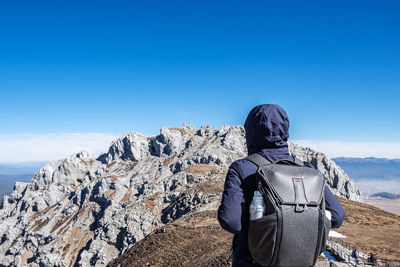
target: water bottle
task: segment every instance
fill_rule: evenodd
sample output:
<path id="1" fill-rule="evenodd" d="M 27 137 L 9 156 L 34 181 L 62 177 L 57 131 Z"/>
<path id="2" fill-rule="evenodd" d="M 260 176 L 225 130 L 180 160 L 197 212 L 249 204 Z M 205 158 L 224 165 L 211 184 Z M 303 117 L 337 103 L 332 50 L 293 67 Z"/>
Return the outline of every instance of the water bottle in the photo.
<path id="1" fill-rule="evenodd" d="M 252 201 L 250 205 L 250 220 L 254 220 L 258 219 L 262 217 L 266 214 L 266 207 L 262 196 L 260 192 L 259 191 L 255 191 L 254 194 Z"/>

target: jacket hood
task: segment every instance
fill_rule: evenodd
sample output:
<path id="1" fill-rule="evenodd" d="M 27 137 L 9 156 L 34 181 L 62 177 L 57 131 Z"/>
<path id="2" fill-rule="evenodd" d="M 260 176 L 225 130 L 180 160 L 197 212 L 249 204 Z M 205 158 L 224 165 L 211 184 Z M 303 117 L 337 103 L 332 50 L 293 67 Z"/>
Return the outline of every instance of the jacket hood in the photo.
<path id="1" fill-rule="evenodd" d="M 283 150 L 287 151 L 288 146 L 287 141 L 289 137 L 289 120 L 287 115 L 283 108 L 277 105 L 271 104 L 262 104 L 254 107 L 249 113 L 246 119 L 244 126 L 246 134 L 246 142 L 249 155 L 250 154 L 255 152 L 273 149 Z"/>

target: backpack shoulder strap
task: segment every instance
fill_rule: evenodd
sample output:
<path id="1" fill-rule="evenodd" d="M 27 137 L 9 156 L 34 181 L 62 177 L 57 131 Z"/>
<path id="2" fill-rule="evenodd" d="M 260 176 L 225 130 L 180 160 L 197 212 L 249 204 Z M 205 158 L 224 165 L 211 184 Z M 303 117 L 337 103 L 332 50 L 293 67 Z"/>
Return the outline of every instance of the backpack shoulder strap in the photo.
<path id="1" fill-rule="evenodd" d="M 285 158 L 277 160 L 278 161 L 274 162 L 275 164 L 279 163 L 283 163 L 281 162 L 292 165 L 296 165 L 302 167 L 304 166 L 304 162 L 300 160 L 293 156 L 292 156 L 294 160 L 290 160 Z"/>
<path id="2" fill-rule="evenodd" d="M 300 166 L 304 166 L 304 162 L 294 156 L 291 156 L 294 158 L 294 162 L 298 165 Z"/>
<path id="3" fill-rule="evenodd" d="M 250 161 L 259 167 L 262 166 L 267 165 L 272 163 L 269 161 L 264 157 L 257 153 L 254 153 L 249 155 L 244 159 L 246 159 Z"/>
<path id="4" fill-rule="evenodd" d="M 244 159 L 246 159 L 252 162 L 259 167 L 262 166 L 267 165 L 272 163 L 269 161 L 264 157 L 257 153 L 254 153 L 249 155 Z M 304 162 L 294 156 L 292 156 L 294 160 L 295 161 L 291 161 L 292 162 L 299 166 L 304 166 Z M 283 161 L 290 161 L 285 159 L 283 160 L 279 160 L 276 162 Z"/>

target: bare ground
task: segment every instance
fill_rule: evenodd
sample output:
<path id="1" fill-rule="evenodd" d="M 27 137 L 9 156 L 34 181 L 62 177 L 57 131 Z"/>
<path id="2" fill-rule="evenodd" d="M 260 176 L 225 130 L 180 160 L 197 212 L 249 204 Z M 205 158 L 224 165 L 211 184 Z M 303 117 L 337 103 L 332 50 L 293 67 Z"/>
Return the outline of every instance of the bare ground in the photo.
<path id="1" fill-rule="evenodd" d="M 345 199 L 340 199 L 341 202 L 346 212 L 346 216 L 342 226 L 337 231 L 348 237 L 344 239 L 336 239 L 334 240 L 345 244 L 350 248 L 355 247 L 360 251 L 366 254 L 372 252 L 377 253 L 380 260 L 386 260 L 392 262 L 400 263 L 400 216 L 385 211 L 373 206 Z"/>
<path id="2" fill-rule="evenodd" d="M 206 211 L 190 215 L 183 219 L 156 230 L 146 238 L 137 243 L 125 253 L 111 262 L 109 266 L 231 266 L 231 249 L 232 235 L 221 229 L 220 228 L 216 219 L 216 211 Z"/>
<path id="3" fill-rule="evenodd" d="M 108 266 L 216 266 L 231 266 L 231 249 L 232 235 L 219 227 L 216 211 L 205 211 L 192 214 L 165 226 L 157 230 L 136 244 L 122 255 L 112 261 Z M 350 248 L 355 247 L 360 251 L 366 254 L 373 251 L 378 254 L 379 260 L 386 260 L 392 262 L 400 263 L 400 216 L 384 211 L 372 206 L 344 199 L 340 200 L 346 211 L 346 218 L 341 228 L 335 230 L 347 236 L 347 238 L 334 240 Z"/>
<path id="4" fill-rule="evenodd" d="M 400 215 L 400 199 L 385 199 L 374 198 L 370 199 L 366 199 L 366 203 L 373 206 L 377 207 L 386 211 L 389 212 L 393 213 L 397 215 Z"/>

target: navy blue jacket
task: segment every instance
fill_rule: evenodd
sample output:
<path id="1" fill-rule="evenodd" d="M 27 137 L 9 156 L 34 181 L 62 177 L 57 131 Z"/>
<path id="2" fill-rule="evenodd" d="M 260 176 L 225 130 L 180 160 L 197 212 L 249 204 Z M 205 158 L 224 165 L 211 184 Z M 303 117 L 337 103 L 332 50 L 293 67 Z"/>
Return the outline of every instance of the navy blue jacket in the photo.
<path id="1" fill-rule="evenodd" d="M 218 211 L 218 219 L 222 228 L 234 234 L 233 245 L 233 266 L 260 266 L 253 262 L 247 243 L 247 228 L 249 220 L 249 207 L 255 190 L 257 190 L 256 176 L 257 166 L 248 160 L 240 159 L 232 163 L 229 168 L 226 177 L 222 199 Z M 285 111 L 280 107 L 276 105 L 265 104 L 254 107 L 250 112 L 247 118 L 244 126 L 246 133 L 246 142 L 248 150 L 248 154 L 258 153 L 267 158 L 270 162 L 274 162 L 280 159 L 288 159 L 293 160 L 293 157 L 289 154 L 287 141 L 289 136 L 289 121 Z M 332 228 L 338 228 L 342 223 L 345 215 L 345 211 L 338 200 L 326 186 L 325 189 L 326 209 L 330 211 L 332 215 Z M 305 163 L 306 166 L 313 167 L 310 163 Z"/>

